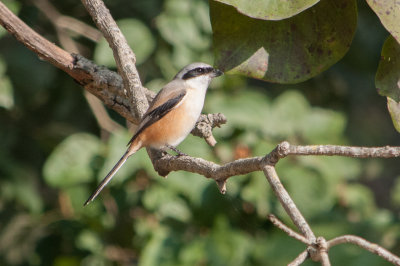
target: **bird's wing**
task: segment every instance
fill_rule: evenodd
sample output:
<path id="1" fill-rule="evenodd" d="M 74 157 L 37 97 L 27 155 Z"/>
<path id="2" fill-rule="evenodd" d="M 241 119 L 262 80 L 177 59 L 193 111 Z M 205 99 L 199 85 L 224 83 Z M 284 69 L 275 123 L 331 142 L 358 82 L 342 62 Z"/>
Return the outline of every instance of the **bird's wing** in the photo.
<path id="1" fill-rule="evenodd" d="M 173 81 L 166 85 L 156 96 L 150 105 L 149 109 L 147 111 L 144 115 L 142 120 L 138 127 L 138 130 L 129 142 L 128 145 L 132 143 L 141 132 L 151 125 L 159 120 L 172 110 L 178 106 L 183 99 L 186 94 L 186 89 L 176 89 L 177 85 L 181 84 L 177 84 Z"/>

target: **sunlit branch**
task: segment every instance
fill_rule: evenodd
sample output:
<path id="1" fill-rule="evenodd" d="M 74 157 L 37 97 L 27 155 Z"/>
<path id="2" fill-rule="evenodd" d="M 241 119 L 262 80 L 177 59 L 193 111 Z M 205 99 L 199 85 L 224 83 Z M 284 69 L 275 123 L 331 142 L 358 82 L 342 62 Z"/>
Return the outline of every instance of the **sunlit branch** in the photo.
<path id="1" fill-rule="evenodd" d="M 370 242 L 360 237 L 352 235 L 342 235 L 344 236 L 337 237 L 327 242 L 328 246 L 328 249 L 339 244 L 349 243 L 354 244 L 369 251 L 370 252 L 375 254 L 396 265 L 400 265 L 400 258 L 387 250 L 376 244 Z"/>
<path id="2" fill-rule="evenodd" d="M 82 2 L 91 16 L 96 25 L 103 34 L 113 51 L 114 57 L 119 73 L 122 77 L 127 98 L 134 104 L 130 105 L 133 107 L 132 112 L 138 122 L 148 108 L 149 104 L 146 98 L 144 90 L 137 70 L 135 65 L 136 61 L 136 57 L 135 55 L 129 46 L 124 36 L 111 15 L 109 11 L 101 0 L 82 0 Z"/>

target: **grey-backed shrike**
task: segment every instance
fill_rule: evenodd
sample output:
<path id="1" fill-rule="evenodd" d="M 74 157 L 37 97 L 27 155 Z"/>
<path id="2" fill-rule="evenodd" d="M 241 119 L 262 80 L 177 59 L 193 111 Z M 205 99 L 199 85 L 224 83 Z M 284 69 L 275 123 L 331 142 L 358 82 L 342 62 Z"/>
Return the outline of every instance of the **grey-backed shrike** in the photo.
<path id="1" fill-rule="evenodd" d="M 223 74 L 220 70 L 216 69 L 205 63 L 193 63 L 183 68 L 173 79 L 173 80 L 163 87 L 153 100 L 143 117 L 138 127 L 137 131 L 128 144 L 129 146 L 124 154 L 108 174 L 103 180 L 95 191 L 84 204 L 85 206 L 95 199 L 95 198 L 108 183 L 119 169 L 131 155 L 143 147 L 149 147 L 161 149 L 166 148 L 170 148 L 176 151 L 175 147 L 184 140 L 194 127 L 201 113 L 204 103 L 205 95 L 208 87 L 212 79 Z"/>

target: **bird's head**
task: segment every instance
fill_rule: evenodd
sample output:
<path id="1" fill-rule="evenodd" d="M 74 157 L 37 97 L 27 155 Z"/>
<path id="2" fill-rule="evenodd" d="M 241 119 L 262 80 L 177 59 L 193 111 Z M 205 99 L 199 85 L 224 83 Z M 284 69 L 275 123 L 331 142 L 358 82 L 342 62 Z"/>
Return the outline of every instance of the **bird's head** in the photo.
<path id="1" fill-rule="evenodd" d="M 207 64 L 199 62 L 197 62 L 188 65 L 178 72 L 174 79 L 180 79 L 185 81 L 194 87 L 207 88 L 213 78 L 220 76 L 224 73 L 223 72 Z"/>

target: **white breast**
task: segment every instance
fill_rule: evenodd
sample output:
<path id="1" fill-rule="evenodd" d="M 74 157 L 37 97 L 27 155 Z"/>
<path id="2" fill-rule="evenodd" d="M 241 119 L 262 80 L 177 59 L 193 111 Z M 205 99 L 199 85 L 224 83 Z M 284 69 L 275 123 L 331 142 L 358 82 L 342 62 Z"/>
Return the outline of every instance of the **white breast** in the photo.
<path id="1" fill-rule="evenodd" d="M 204 104 L 205 97 L 208 86 L 210 82 L 210 78 L 206 77 L 198 77 L 186 81 L 188 88 L 187 94 L 185 96 L 180 107 L 182 112 L 184 112 L 185 116 L 184 123 L 181 124 L 180 136 L 169 144 L 173 146 L 176 146 L 184 140 L 194 127 L 202 111 Z"/>

